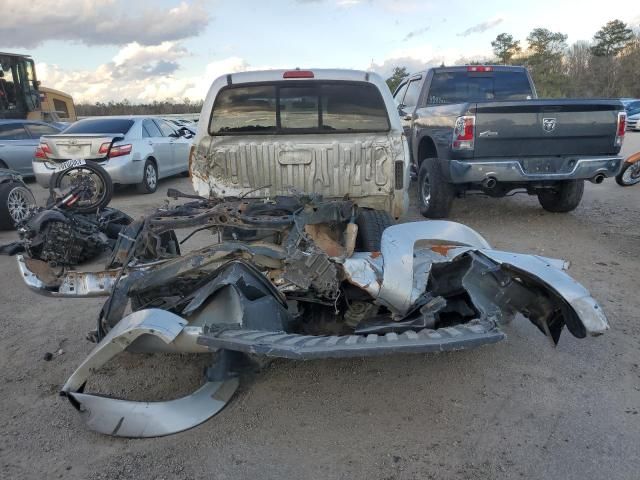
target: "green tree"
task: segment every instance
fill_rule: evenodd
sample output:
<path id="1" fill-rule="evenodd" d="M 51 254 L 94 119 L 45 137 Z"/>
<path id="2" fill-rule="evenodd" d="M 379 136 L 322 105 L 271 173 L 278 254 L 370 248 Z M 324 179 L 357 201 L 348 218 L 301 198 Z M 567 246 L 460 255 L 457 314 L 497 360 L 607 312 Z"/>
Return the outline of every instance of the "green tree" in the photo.
<path id="1" fill-rule="evenodd" d="M 507 33 L 500 33 L 491 44 L 493 48 L 493 52 L 502 64 L 510 64 L 513 57 L 521 51 L 520 43 L 518 40 L 514 40 L 513 36 Z"/>
<path id="2" fill-rule="evenodd" d="M 558 55 L 562 55 L 567 46 L 566 41 L 568 36 L 559 32 L 552 32 L 545 28 L 536 28 L 531 32 L 527 38 L 527 41 L 530 49 L 534 55 L 541 55 L 545 56 Z"/>
<path id="3" fill-rule="evenodd" d="M 403 79 L 409 76 L 406 67 L 394 67 L 392 74 L 389 78 L 387 78 L 386 82 L 391 92 L 394 92 Z"/>
<path id="4" fill-rule="evenodd" d="M 567 47 L 566 40 L 568 35 L 558 32 L 553 32 L 544 28 L 536 28 L 528 36 L 529 51 L 525 62 L 532 74 L 539 94 L 543 97 L 557 97 L 566 96 L 569 82 L 564 70 L 564 57 Z"/>
<path id="5" fill-rule="evenodd" d="M 609 22 L 600 29 L 594 36 L 594 44 L 591 49 L 592 55 L 600 57 L 617 56 L 634 38 L 633 31 L 627 27 L 625 23 L 616 19 Z"/>

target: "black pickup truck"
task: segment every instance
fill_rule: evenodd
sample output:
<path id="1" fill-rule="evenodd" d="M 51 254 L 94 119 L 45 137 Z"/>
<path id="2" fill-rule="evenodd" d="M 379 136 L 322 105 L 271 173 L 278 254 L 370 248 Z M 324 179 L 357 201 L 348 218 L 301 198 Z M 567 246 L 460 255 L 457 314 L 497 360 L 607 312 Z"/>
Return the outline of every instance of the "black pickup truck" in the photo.
<path id="1" fill-rule="evenodd" d="M 622 104 L 617 100 L 567 99 L 538 99 L 528 71 L 522 67 L 500 66 L 458 66 L 435 68 L 411 75 L 398 87 L 394 94 L 412 156 L 412 164 L 418 176 L 418 202 L 423 215 L 433 218 L 447 217 L 454 198 L 470 190 L 480 191 L 492 196 L 501 197 L 516 189 L 525 189 L 530 195 L 537 195 L 542 208 L 552 212 L 567 212 L 576 208 L 582 197 L 585 179 L 599 184 L 607 177 L 616 176 L 623 159 L 618 155 L 623 142 L 626 118 Z"/>

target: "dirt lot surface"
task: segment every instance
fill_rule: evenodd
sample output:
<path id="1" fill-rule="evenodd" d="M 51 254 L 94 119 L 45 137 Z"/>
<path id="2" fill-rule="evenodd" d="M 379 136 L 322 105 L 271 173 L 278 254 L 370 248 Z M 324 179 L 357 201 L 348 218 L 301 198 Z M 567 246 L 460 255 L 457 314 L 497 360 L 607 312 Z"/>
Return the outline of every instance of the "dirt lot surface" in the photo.
<path id="1" fill-rule="evenodd" d="M 201 426 L 171 437 L 142 440 L 115 439 L 90 432 L 67 400 L 58 396 L 59 388 L 92 348 L 84 336 L 94 327 L 101 300 L 71 300 L 44 298 L 31 292 L 20 281 L 14 258 L 0 257 L 0 431 L 0 479 L 188 479 L 193 478 L 240 479 L 360 479 L 633 479 L 640 470 L 640 318 L 637 289 L 640 278 L 640 187 L 620 188 L 611 179 L 599 186 L 587 184 L 584 202 L 571 214 L 547 214 L 539 206 L 536 198 L 523 195 L 502 199 L 471 197 L 456 202 L 451 218 L 479 230 L 496 248 L 570 259 L 572 275 L 590 289 L 606 311 L 613 328 L 603 337 L 578 340 L 565 331 L 556 349 L 522 317 L 507 328 L 507 341 L 475 350 L 454 353 L 310 362 L 276 361 L 260 373 L 243 378 L 241 388 L 224 411 Z M 189 356 L 146 356 L 123 354 L 101 371 L 88 387 L 116 395 L 153 400 L 176 397 L 196 388 L 206 359 Z M 188 178 L 164 180 L 156 194 L 142 197 L 129 188 L 118 192 L 112 205 L 137 216 L 160 204 L 169 185 L 189 191 Z M 640 150 L 640 133 L 628 137 L 624 153 Z M 47 363 L 42 355 L 62 348 L 65 352 Z M 0 244 L 15 238 L 13 233 L 1 233 Z M 46 192 L 31 184 L 41 200 Z M 420 220 L 414 208 L 408 220 Z"/>

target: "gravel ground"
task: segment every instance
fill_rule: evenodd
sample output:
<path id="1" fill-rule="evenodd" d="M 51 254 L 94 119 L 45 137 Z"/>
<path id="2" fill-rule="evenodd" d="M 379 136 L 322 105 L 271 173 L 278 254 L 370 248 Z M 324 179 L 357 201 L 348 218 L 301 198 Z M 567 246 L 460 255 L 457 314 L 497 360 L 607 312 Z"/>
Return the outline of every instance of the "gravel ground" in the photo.
<path id="1" fill-rule="evenodd" d="M 451 219 L 467 224 L 481 232 L 496 248 L 566 258 L 572 262 L 571 274 L 588 288 L 604 307 L 613 328 L 603 337 L 578 340 L 565 331 L 556 349 L 523 318 L 507 327 L 508 341 L 475 350 L 452 353 L 308 362 L 276 361 L 259 373 L 246 376 L 233 400 L 219 415 L 195 429 L 170 437 L 141 440 L 114 439 L 87 431 L 76 412 L 57 391 L 93 346 L 83 338 L 93 326 L 101 301 L 50 299 L 31 293 L 18 278 L 14 259 L 0 256 L 0 402 L 0 477 L 7 479 L 55 478 L 76 479 L 306 478 L 427 479 L 629 479 L 638 477 L 640 432 L 640 316 L 637 305 L 640 233 L 640 187 L 620 188 L 611 179 L 600 186 L 588 184 L 581 207 L 569 214 L 544 213 L 535 198 L 522 195 L 504 199 L 470 197 L 456 202 Z M 199 383 L 206 359 L 186 355 L 148 356 L 123 354 L 101 371 L 89 388 L 132 398 L 162 399 L 186 394 Z M 154 208 L 170 186 L 189 191 L 188 179 L 177 178 L 161 182 L 158 194 L 142 196 L 127 188 L 116 193 L 113 205 L 137 216 Z M 640 134 L 628 135 L 625 154 L 640 150 Z M 42 355 L 62 348 L 65 353 L 46 363 Z M 14 239 L 14 233 L 0 233 L 0 244 Z M 45 198 L 45 191 L 32 183 L 39 199 Z M 408 220 L 421 219 L 414 209 Z"/>

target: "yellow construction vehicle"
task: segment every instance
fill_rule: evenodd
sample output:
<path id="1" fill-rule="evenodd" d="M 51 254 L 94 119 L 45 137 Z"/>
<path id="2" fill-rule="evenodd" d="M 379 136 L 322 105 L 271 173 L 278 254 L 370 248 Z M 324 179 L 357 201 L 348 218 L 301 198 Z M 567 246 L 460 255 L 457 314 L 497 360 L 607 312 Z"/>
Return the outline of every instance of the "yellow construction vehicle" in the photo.
<path id="1" fill-rule="evenodd" d="M 59 91 L 42 87 L 36 76 L 34 60 L 28 55 L 0 52 L 0 119 L 25 119 L 55 122 L 72 122 L 76 120 L 75 108 L 71 96 Z"/>

